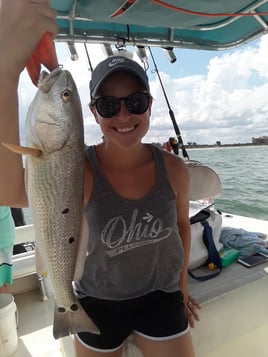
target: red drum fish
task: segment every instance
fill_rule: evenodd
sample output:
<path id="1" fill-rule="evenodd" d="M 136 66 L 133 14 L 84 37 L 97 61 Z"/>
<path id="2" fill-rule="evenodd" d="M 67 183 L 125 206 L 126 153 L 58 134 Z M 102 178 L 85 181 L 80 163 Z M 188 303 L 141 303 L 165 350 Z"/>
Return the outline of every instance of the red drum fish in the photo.
<path id="1" fill-rule="evenodd" d="M 56 306 L 54 316 L 53 333 L 55 339 L 79 332 L 84 331 L 99 333 L 99 330 L 80 305 L 73 292 L 72 284 L 77 263 L 77 255 L 81 256 L 80 245 L 81 223 L 83 211 L 84 177 L 84 167 L 85 163 L 83 121 L 80 99 L 74 80 L 68 71 L 57 68 L 49 74 L 42 72 L 39 80 L 37 92 L 29 108 L 26 120 L 26 147 L 6 145 L 12 150 L 26 155 L 26 185 L 29 203 L 32 214 L 38 249 L 44 259 L 55 293 Z"/>

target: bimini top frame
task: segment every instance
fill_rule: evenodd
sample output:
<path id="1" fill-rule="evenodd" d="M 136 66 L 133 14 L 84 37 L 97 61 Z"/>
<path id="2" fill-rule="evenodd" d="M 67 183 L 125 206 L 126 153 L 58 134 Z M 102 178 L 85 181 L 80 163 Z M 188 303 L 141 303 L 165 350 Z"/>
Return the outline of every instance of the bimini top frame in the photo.
<path id="1" fill-rule="evenodd" d="M 51 0 L 52 5 L 58 12 L 59 31 L 56 40 L 67 42 L 107 43 L 113 45 L 132 45 L 183 48 L 209 50 L 222 50 L 239 46 L 255 39 L 266 33 L 268 29 L 268 0 L 228 0 L 222 1 L 218 0 L 135 0 Z"/>

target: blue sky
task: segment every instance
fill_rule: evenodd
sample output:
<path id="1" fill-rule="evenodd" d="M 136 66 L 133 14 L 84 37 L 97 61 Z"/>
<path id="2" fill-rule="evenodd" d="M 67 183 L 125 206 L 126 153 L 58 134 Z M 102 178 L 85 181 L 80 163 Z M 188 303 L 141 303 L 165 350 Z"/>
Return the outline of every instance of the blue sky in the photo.
<path id="1" fill-rule="evenodd" d="M 260 39 L 253 41 L 249 44 L 227 50 L 221 51 L 215 51 L 195 50 L 175 48 L 174 53 L 176 54 L 177 60 L 174 64 L 169 64 L 166 53 L 163 49 L 157 48 L 152 48 L 153 54 L 157 62 L 158 67 L 161 67 L 167 73 L 171 75 L 184 76 L 189 76 L 197 74 L 202 74 L 206 73 L 208 64 L 211 59 L 217 56 L 221 56 L 226 53 L 231 54 L 235 52 L 240 51 L 249 47 L 258 47 Z"/>
<path id="2" fill-rule="evenodd" d="M 167 55 L 163 49 L 155 48 L 151 48 L 156 61 L 157 66 L 170 75 L 179 76 L 188 76 L 205 73 L 209 60 L 217 54 L 216 52 L 212 51 L 190 50 L 178 49 L 174 49 L 174 53 L 176 54 L 177 60 L 174 64 L 170 64 Z"/>
<path id="3" fill-rule="evenodd" d="M 172 109 L 173 109 L 184 143 L 193 142 L 200 144 L 214 144 L 217 140 L 225 144 L 251 142 L 251 138 L 268 134 L 268 105 L 267 101 L 268 83 L 268 63 L 267 59 L 268 47 L 268 36 L 263 36 L 262 38 L 244 46 L 226 51 L 204 51 L 175 49 L 177 61 L 171 64 L 163 50 L 152 48 L 153 54 Z M 101 141 L 101 133 L 88 108 L 89 96 L 88 83 L 91 75 L 83 44 L 76 45 L 79 55 L 79 61 L 71 61 L 66 44 L 61 43 L 56 45 L 59 61 L 65 69 L 70 69 L 77 84 L 81 99 L 84 116 L 85 132 L 85 140 L 87 144 L 94 144 Z M 154 99 L 150 130 L 143 141 L 164 142 L 170 137 L 175 135 L 161 88 L 153 67 L 151 59 L 149 59 L 150 66 L 148 72 L 152 94 Z M 19 90 L 21 126 L 21 134 L 23 140 L 23 126 L 28 107 L 36 90 L 29 80 L 27 73 L 22 73 Z M 105 58 L 101 48 L 97 45 L 87 45 L 93 68 L 101 60 Z M 139 61 L 138 57 L 134 54 L 134 59 Z"/>

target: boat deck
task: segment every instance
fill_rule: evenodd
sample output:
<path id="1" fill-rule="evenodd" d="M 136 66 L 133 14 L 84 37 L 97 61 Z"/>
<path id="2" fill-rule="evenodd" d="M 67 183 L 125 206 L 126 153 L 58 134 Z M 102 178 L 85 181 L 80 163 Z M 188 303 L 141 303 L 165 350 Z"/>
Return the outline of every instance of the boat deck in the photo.
<path id="1" fill-rule="evenodd" d="M 237 356 L 250 357 L 254 356 L 263 357 L 267 357 L 268 353 L 267 339 L 268 327 L 268 275 L 264 277 L 212 300 L 202 304 L 202 309 L 200 313 L 201 320 L 192 331 L 192 335 L 197 357 L 223 357 L 228 356 L 232 357 Z M 52 335 L 52 322 L 54 307 L 54 301 L 53 296 L 43 303 L 39 290 L 33 291 L 16 295 L 15 298 L 19 313 L 19 325 L 18 329 L 19 341 L 19 347 L 13 357 L 74 357 L 71 341 L 71 337 L 66 338 L 61 341 L 55 340 Z M 128 354 L 128 357 L 134 357 L 134 355 Z"/>
<path id="2" fill-rule="evenodd" d="M 244 279 L 242 286 L 236 283 L 232 289 L 204 301 L 202 300 L 200 315 L 201 320 L 192 331 L 192 335 L 196 353 L 196 357 L 223 357 L 227 356 L 234 357 L 238 356 L 249 357 L 255 355 L 259 357 L 268 357 L 267 339 L 268 329 L 268 274 L 264 273 L 264 268 L 268 267 L 268 262 L 253 268 L 258 271 L 253 274 L 245 267 L 246 276 L 252 274 L 251 280 Z M 15 280 L 14 285 L 10 287 L 10 292 L 15 295 L 15 301 L 18 307 L 19 321 L 18 325 L 19 345 L 17 351 L 12 357 L 74 357 L 74 353 L 71 336 L 60 340 L 54 340 L 52 333 L 52 325 L 54 309 L 54 298 L 52 294 L 47 301 L 43 301 L 36 273 Z M 244 217 L 229 215 L 223 215 L 223 226 L 242 227 L 247 230 L 268 233 L 268 221 L 261 221 Z M 141 357 L 140 353 L 135 353 L 130 340 L 126 347 L 128 353 L 124 352 L 124 357 Z M 216 284 L 216 278 L 211 280 L 211 284 Z M 203 289 L 200 285 L 200 289 L 196 289 L 196 293 Z M 195 284 L 203 284 L 199 282 L 194 282 Z M 198 294 L 193 295 L 198 298 Z"/>

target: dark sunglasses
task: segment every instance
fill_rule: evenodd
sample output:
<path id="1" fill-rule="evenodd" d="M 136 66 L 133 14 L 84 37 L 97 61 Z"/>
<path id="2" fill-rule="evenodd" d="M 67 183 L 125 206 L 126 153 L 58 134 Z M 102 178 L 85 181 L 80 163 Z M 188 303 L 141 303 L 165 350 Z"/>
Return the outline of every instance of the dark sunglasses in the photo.
<path id="1" fill-rule="evenodd" d="M 92 100 L 91 105 L 95 106 L 99 114 L 100 115 L 105 118 L 110 118 L 116 115 L 120 111 L 121 107 L 121 101 L 123 100 L 128 111 L 133 114 L 142 114 L 146 112 L 149 106 L 150 94 L 141 92 L 142 93 L 135 93 L 125 97 L 120 98 L 112 96 L 106 96 L 97 98 Z"/>

